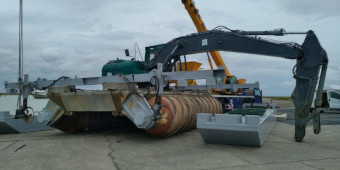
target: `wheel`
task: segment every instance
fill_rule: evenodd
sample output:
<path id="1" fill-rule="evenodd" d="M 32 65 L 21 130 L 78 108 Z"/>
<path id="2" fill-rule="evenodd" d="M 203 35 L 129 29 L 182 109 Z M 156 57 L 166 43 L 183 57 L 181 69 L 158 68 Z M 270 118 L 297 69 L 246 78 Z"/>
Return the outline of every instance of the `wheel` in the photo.
<path id="1" fill-rule="evenodd" d="M 28 114 L 30 115 L 25 115 L 25 117 L 23 119 L 24 122 L 28 124 L 32 122 L 34 117 L 33 114 Z"/>

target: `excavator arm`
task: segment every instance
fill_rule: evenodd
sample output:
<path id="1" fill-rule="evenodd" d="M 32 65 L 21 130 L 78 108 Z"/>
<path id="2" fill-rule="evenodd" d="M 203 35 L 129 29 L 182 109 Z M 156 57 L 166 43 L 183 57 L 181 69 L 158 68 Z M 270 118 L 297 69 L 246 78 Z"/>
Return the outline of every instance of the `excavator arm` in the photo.
<path id="1" fill-rule="evenodd" d="M 301 141 L 305 135 L 305 130 L 307 122 L 311 119 L 314 119 L 314 133 L 320 133 L 320 112 L 318 109 L 320 106 L 321 98 L 327 67 L 328 60 L 326 52 L 321 46 L 316 36 L 313 31 L 309 31 L 306 33 L 306 37 L 302 45 L 296 43 L 280 42 L 261 38 L 256 35 L 284 35 L 283 31 L 246 32 L 242 31 L 234 32 L 229 32 L 217 30 L 203 32 L 177 38 L 169 42 L 160 50 L 158 55 L 145 66 L 149 69 L 156 68 L 157 63 L 163 63 L 163 70 L 169 72 L 182 55 L 215 51 L 224 51 L 244 53 L 271 56 L 298 60 L 293 70 L 294 76 L 296 80 L 296 87 L 292 94 L 293 101 L 295 106 L 295 137 L 296 141 Z M 316 88 L 317 88 L 316 105 L 315 110 L 311 110 L 311 106 Z"/>
<path id="2" fill-rule="evenodd" d="M 246 35 L 242 32 L 239 33 L 222 31 L 218 30 L 209 31 L 200 33 L 196 33 L 186 36 L 181 37 L 174 39 L 167 43 L 166 43 L 153 60 L 149 61 L 146 66 L 150 70 L 156 68 L 157 63 L 163 63 L 163 67 L 164 71 L 171 71 L 173 64 L 178 60 L 179 56 L 188 54 L 201 53 L 219 50 L 224 51 L 255 54 L 280 57 L 290 59 L 295 59 L 303 57 L 304 53 L 301 46 L 295 43 L 277 42 L 263 39 L 252 36 Z"/>

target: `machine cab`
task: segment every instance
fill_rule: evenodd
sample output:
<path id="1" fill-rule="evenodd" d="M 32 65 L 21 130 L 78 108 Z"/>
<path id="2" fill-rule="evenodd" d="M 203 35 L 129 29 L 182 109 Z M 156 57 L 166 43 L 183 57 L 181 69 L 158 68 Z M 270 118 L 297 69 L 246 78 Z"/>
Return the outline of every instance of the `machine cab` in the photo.
<path id="1" fill-rule="evenodd" d="M 145 62 L 149 62 L 154 59 L 155 56 L 158 55 L 158 54 L 160 50 L 164 45 L 165 44 L 161 44 L 157 45 L 145 47 Z"/>

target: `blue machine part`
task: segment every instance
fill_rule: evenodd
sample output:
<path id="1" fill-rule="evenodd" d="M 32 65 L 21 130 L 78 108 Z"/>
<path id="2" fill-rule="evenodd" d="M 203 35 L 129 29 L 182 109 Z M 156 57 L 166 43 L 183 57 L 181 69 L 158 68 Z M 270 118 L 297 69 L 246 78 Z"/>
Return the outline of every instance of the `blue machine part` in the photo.
<path id="1" fill-rule="evenodd" d="M 243 102 L 250 103 L 262 103 L 262 91 L 259 89 L 250 90 L 248 89 L 243 89 L 242 92 L 242 96 L 254 96 L 254 98 L 252 99 L 245 99 L 247 100 Z"/>

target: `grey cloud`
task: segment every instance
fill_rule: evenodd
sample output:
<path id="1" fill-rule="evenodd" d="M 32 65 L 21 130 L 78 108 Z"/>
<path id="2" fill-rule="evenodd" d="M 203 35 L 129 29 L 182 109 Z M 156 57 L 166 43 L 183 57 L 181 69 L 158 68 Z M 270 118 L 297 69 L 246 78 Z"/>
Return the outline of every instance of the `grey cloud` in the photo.
<path id="1" fill-rule="evenodd" d="M 48 47 L 43 49 L 40 55 L 42 59 L 48 62 L 57 62 L 59 60 L 63 59 L 62 54 L 61 56 L 60 48 L 58 47 Z"/>
<path id="2" fill-rule="evenodd" d="M 0 61 L 1 65 L 0 70 L 0 77 L 7 76 L 3 73 L 8 73 L 14 70 L 12 69 L 16 67 L 17 67 L 17 62 L 16 62 L 12 59 L 16 59 L 19 57 L 17 57 L 18 55 L 14 53 L 14 51 L 10 49 L 6 48 L 0 48 Z"/>
<path id="3" fill-rule="evenodd" d="M 14 51 L 10 49 L 6 48 L 0 48 L 0 55 L 1 59 L 7 58 L 13 56 L 14 56 Z"/>
<path id="4" fill-rule="evenodd" d="M 124 41 L 133 39 L 137 36 L 144 36 L 140 34 L 142 33 L 131 32 L 129 31 L 119 30 L 113 31 L 109 30 L 111 31 L 105 31 L 98 34 L 94 36 L 94 38 L 98 38 L 102 40 L 110 41 L 114 41 L 119 40 L 119 41 L 123 40 Z"/>
<path id="5" fill-rule="evenodd" d="M 300 15 L 310 16 L 311 17 L 315 17 L 318 19 L 335 16 L 339 17 L 340 15 L 340 11 L 339 9 L 340 5 L 340 1 L 338 0 L 328 0 L 324 1 L 320 0 L 298 0 L 300 1 L 292 0 L 287 0 L 283 1 L 279 1 L 279 7 L 283 7 L 286 11 Z"/>

